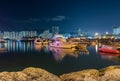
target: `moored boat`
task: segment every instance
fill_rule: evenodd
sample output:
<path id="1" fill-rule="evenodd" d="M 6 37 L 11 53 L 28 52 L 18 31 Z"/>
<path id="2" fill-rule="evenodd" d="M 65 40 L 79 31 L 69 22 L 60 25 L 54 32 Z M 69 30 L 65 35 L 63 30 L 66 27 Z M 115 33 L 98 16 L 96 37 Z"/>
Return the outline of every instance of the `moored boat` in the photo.
<path id="1" fill-rule="evenodd" d="M 111 46 L 102 45 L 99 49 L 98 47 L 98 51 L 108 53 L 120 53 L 120 51 L 115 48 Z"/>
<path id="2" fill-rule="evenodd" d="M 44 46 L 48 45 L 48 40 L 44 39 L 42 41 L 42 45 Z"/>
<path id="3" fill-rule="evenodd" d="M 50 47 L 63 48 L 69 49 L 74 48 L 77 46 L 73 44 L 66 41 L 66 39 L 62 38 L 56 38 L 52 40 L 53 41 L 49 43 L 49 45 Z"/>
<path id="4" fill-rule="evenodd" d="M 34 41 L 34 44 L 41 45 L 42 45 L 42 40 L 40 38 L 36 38 Z"/>

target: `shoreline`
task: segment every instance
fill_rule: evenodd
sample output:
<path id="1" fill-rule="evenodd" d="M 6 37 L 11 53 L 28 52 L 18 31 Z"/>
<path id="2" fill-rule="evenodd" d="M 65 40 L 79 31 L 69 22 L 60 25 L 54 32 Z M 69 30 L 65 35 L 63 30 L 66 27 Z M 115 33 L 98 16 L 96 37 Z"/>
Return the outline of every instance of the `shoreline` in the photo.
<path id="1" fill-rule="evenodd" d="M 99 70 L 95 69 L 89 69 L 78 71 L 65 74 L 59 75 L 61 76 L 54 75 L 54 74 L 49 72 L 45 70 L 40 68 L 30 67 L 26 68 L 21 71 L 13 72 L 9 72 L 3 71 L 5 72 L 0 72 L 0 81 L 120 81 L 120 65 L 113 65 L 115 66 L 110 66 L 103 68 Z"/>

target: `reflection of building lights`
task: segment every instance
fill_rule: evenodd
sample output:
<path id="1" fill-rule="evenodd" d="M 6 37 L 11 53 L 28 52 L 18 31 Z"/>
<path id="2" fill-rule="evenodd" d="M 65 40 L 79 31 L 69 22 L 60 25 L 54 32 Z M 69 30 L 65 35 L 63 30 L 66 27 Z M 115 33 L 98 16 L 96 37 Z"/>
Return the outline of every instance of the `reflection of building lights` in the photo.
<path id="1" fill-rule="evenodd" d="M 40 52 L 41 50 L 41 45 L 34 45 L 35 49 L 36 50 Z"/>
<path id="2" fill-rule="evenodd" d="M 119 59 L 118 58 L 117 56 L 112 56 L 102 55 L 101 58 L 107 60 L 112 61 L 117 63 Z"/>
<path id="3" fill-rule="evenodd" d="M 27 44 L 27 48 L 29 48 L 30 47 L 30 43 L 28 42 Z"/>
<path id="4" fill-rule="evenodd" d="M 49 52 L 49 47 L 47 46 L 45 46 L 45 51 L 46 53 Z"/>
<path id="5" fill-rule="evenodd" d="M 19 48 L 18 47 L 19 45 L 17 41 L 16 43 L 16 51 L 17 53 Z"/>
<path id="6" fill-rule="evenodd" d="M 67 55 L 69 56 L 73 56 L 77 58 L 78 56 L 78 52 L 76 56 L 75 51 L 75 49 L 66 49 L 58 48 L 54 48 L 50 47 L 50 49 L 53 53 L 55 60 L 60 61 Z"/>
<path id="7" fill-rule="evenodd" d="M 103 36 L 103 38 L 106 38 L 106 36 Z"/>
<path id="8" fill-rule="evenodd" d="M 7 43 L 5 43 L 5 48 L 7 48 Z"/>
<path id="9" fill-rule="evenodd" d="M 23 51 L 25 54 L 25 49 L 26 45 L 25 47 L 25 41 L 23 44 Z"/>
<path id="10" fill-rule="evenodd" d="M 113 39 L 115 37 L 113 36 L 110 38 Z"/>
<path id="11" fill-rule="evenodd" d="M 98 45 L 95 45 L 96 54 L 98 51 Z"/>

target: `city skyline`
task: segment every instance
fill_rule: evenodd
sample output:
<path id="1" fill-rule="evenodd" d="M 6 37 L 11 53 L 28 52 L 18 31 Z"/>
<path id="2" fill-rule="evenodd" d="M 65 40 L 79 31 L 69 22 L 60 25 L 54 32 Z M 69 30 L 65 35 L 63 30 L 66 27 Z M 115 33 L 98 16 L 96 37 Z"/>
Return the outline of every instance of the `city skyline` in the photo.
<path id="1" fill-rule="evenodd" d="M 52 1 L 46 0 L 10 0 L 12 1 L 6 0 L 2 0 L 4 1 L 0 1 L 0 28 L 1 26 L 0 30 L 3 31 L 10 31 L 15 30 L 13 31 L 30 30 L 35 30 L 40 31 L 50 29 L 53 27 L 51 26 L 59 26 L 60 32 L 75 32 L 80 28 L 86 31 L 88 31 L 93 33 L 98 32 L 102 33 L 107 32 L 113 33 L 113 26 L 120 26 L 120 9 L 119 11 L 120 5 L 119 6 L 120 1 L 118 0 L 76 0 L 50 0 Z"/>

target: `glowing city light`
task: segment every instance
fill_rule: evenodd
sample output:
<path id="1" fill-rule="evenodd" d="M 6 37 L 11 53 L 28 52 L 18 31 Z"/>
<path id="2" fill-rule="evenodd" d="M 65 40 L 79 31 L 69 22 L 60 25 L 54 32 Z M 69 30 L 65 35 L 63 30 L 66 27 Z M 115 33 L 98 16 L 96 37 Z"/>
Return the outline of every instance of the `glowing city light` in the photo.
<path id="1" fill-rule="evenodd" d="M 95 35 L 99 35 L 98 31 L 97 33 L 96 31 Z"/>
<path id="2" fill-rule="evenodd" d="M 105 34 L 109 34 L 107 31 Z"/>

